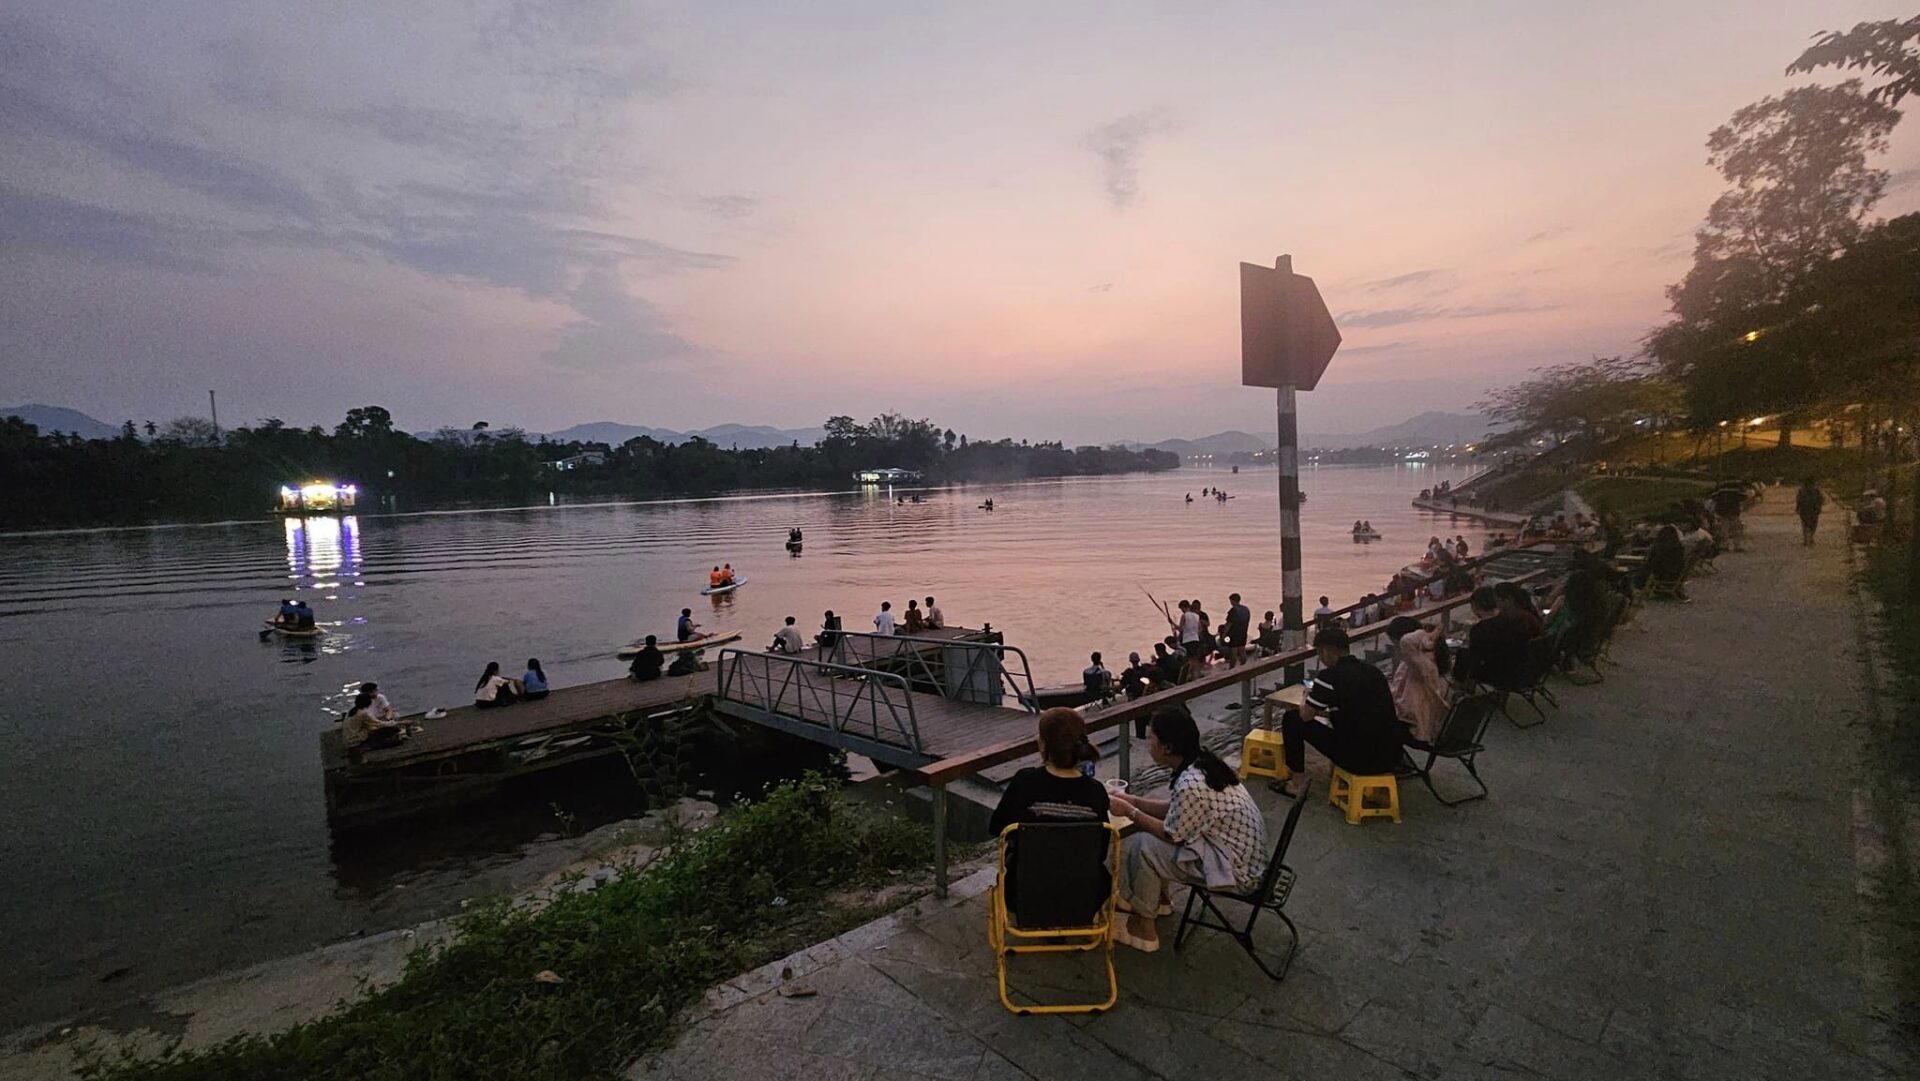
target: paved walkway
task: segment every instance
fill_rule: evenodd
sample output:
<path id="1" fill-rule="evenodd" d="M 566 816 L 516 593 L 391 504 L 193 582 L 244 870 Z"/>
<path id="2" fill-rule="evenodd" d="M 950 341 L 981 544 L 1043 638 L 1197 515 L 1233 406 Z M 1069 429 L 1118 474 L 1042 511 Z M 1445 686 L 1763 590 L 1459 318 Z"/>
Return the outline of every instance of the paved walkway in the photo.
<path id="1" fill-rule="evenodd" d="M 997 1003 L 978 874 L 944 903 L 930 902 L 721 987 L 678 1043 L 632 1068 L 633 1078 L 877 1081 L 881 1079 L 1392 1078 L 1704 1078 L 1913 1076 L 1871 1017 L 1889 1004 L 1867 974 L 1880 968 L 1856 878 L 1853 806 L 1858 723 L 1871 704 L 1860 688 L 1856 630 L 1838 521 L 1812 552 L 1802 548 L 1780 489 L 1750 518 L 1749 553 L 1722 558 L 1723 572 L 1693 586 L 1695 603 L 1656 605 L 1625 631 L 1604 684 L 1556 689 L 1563 705 L 1545 725 L 1521 732 L 1497 720 L 1481 763 L 1493 797 L 1449 810 L 1416 785 L 1402 790 L 1406 823 L 1348 826 L 1322 799 L 1307 807 L 1290 861 L 1301 876 L 1290 907 L 1304 944 L 1285 983 L 1268 983 L 1230 940 L 1204 934 L 1182 953 L 1118 951 L 1122 1001 L 1102 1017 L 1016 1018 Z M 1089 974 L 1082 957 L 1017 959 L 1018 985 L 1077 987 Z M 1283 802 L 1260 786 L 1255 793 L 1276 826 Z"/>

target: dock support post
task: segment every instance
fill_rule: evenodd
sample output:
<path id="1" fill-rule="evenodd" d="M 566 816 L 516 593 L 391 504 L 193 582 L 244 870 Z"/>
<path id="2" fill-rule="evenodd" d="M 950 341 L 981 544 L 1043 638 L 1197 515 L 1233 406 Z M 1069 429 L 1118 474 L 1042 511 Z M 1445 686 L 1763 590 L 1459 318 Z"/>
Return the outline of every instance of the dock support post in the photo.
<path id="1" fill-rule="evenodd" d="M 1253 727 L 1251 720 L 1253 705 L 1253 680 L 1249 678 L 1241 681 L 1239 685 L 1240 693 L 1241 717 L 1249 720 L 1249 728 Z"/>
<path id="2" fill-rule="evenodd" d="M 1132 727 L 1132 721 L 1124 721 L 1120 726 L 1117 750 L 1117 765 L 1119 777 L 1130 782 L 1131 778 L 1130 763 L 1130 750 Z"/>
<path id="3" fill-rule="evenodd" d="M 936 897 L 944 899 L 948 893 L 947 789 L 943 782 L 932 787 L 932 813 L 934 852 L 934 893 Z"/>

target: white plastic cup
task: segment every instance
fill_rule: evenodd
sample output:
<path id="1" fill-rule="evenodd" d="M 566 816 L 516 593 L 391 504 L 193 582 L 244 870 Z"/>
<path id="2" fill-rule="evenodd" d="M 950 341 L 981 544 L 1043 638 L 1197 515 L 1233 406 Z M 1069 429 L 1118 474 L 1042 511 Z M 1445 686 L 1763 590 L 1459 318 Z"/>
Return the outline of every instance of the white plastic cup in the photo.
<path id="1" fill-rule="evenodd" d="M 1117 794 L 1124 794 L 1128 787 L 1128 781 L 1123 778 L 1111 778 L 1104 781 L 1105 786 L 1110 793 Z"/>

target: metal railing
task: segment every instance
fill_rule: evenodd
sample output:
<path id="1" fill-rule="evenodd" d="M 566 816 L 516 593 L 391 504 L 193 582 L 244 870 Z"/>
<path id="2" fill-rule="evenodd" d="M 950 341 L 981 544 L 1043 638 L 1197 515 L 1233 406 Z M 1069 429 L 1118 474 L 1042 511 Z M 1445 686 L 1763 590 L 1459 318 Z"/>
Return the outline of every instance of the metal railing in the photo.
<path id="1" fill-rule="evenodd" d="M 950 700 L 996 705 L 1009 696 L 1024 710 L 1038 712 L 1038 701 L 1027 655 L 1018 647 L 982 641 L 842 631 L 822 655 L 838 663 L 869 670 L 876 669 L 904 674 L 909 682 L 939 689 L 935 692 Z M 957 656 L 965 657 L 956 667 Z"/>
<path id="2" fill-rule="evenodd" d="M 718 658 L 717 697 L 780 716 L 822 726 L 834 732 L 907 748 L 918 754 L 923 753 L 911 687 L 902 675 L 795 655 L 774 654 L 736 648 L 724 648 Z"/>

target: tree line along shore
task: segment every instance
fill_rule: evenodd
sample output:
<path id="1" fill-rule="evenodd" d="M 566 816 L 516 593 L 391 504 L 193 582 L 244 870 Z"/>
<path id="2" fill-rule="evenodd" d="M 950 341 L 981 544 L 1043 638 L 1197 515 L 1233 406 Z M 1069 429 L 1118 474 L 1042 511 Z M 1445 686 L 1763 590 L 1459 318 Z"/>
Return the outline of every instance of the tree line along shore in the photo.
<path id="1" fill-rule="evenodd" d="M 494 432 L 486 423 L 424 439 L 396 429 L 386 408 L 353 408 L 336 428 L 297 428 L 272 418 L 224 431 L 199 418 L 183 418 L 163 425 L 126 423 L 117 438 L 88 440 L 61 433 L 44 433 L 17 417 L 0 418 L 0 483 L 13 497 L 0 503 L 0 529 L 108 525 L 258 516 L 269 512 L 279 487 L 321 477 L 359 485 L 362 511 L 543 498 L 549 493 L 573 497 L 627 498 L 749 489 L 841 489 L 858 469 L 890 467 L 918 472 L 926 485 L 1171 470 L 1180 466 L 1178 455 L 1158 450 L 971 439 L 927 421 L 886 414 L 861 425 L 845 415 L 828 419 L 825 437 L 815 445 L 752 449 L 724 448 L 696 437 L 675 445 L 644 436 L 618 444 L 535 441 L 514 430 Z"/>

